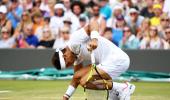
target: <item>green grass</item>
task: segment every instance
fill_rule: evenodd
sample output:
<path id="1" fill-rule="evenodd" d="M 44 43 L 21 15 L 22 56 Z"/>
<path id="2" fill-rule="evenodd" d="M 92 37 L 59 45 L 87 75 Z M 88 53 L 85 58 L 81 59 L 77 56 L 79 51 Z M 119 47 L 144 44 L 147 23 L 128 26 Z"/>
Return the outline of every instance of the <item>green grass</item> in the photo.
<path id="1" fill-rule="evenodd" d="M 65 92 L 69 83 L 69 81 L 28 81 L 23 81 L 5 80 L 0 80 L 0 100 L 62 100 L 62 96 Z M 134 83 L 136 86 L 137 87 L 135 92 L 133 95 L 131 100 L 170 100 L 170 83 L 157 83 L 139 82 L 134 82 Z M 83 90 L 80 86 L 77 91 L 75 93 L 71 100 L 84 100 Z M 3 92 L 6 91 L 8 92 Z"/>

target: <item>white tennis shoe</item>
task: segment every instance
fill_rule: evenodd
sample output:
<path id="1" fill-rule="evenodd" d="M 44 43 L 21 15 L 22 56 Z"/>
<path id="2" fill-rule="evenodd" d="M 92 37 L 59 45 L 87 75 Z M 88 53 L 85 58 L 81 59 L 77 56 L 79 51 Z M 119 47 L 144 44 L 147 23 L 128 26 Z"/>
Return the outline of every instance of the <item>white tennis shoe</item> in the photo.
<path id="1" fill-rule="evenodd" d="M 126 85 L 126 87 L 118 89 L 119 90 L 112 90 L 114 89 L 110 90 L 109 91 L 109 99 L 107 100 L 130 100 L 130 96 L 134 93 L 135 89 L 135 85 L 131 84 L 127 82 L 125 83 Z"/>
<path id="2" fill-rule="evenodd" d="M 133 84 L 131 84 L 127 82 L 127 83 L 124 84 L 128 85 L 124 88 L 119 90 L 118 89 L 119 95 L 118 94 L 119 100 L 130 100 L 130 96 L 134 93 L 135 89 L 135 85 Z"/>
<path id="3" fill-rule="evenodd" d="M 113 90 L 109 90 L 109 96 L 108 100 L 119 100 L 118 95 L 119 93 L 118 92 Z"/>

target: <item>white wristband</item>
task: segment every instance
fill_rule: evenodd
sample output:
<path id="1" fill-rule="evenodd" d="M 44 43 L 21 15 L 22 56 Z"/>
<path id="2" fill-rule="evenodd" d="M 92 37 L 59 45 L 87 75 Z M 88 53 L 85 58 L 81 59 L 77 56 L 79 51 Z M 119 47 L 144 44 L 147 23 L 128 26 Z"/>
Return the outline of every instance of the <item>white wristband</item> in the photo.
<path id="1" fill-rule="evenodd" d="M 90 38 L 93 39 L 95 38 L 96 40 L 98 38 L 99 34 L 97 31 L 92 31 L 90 35 Z"/>

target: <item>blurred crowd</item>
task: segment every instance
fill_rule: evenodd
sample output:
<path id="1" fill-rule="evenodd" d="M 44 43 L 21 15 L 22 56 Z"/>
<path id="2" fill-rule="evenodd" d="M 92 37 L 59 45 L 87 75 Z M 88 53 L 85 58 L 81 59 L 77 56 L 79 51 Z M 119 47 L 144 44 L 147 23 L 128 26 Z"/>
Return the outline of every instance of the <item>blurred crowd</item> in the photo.
<path id="1" fill-rule="evenodd" d="M 100 35 L 108 39 L 118 46 L 123 49 L 170 49 L 170 0 L 1 0 L 0 3 L 0 48 L 59 48 L 63 48 L 67 43 L 72 33 L 88 24 L 91 21 L 97 21 L 99 25 L 99 31 Z"/>

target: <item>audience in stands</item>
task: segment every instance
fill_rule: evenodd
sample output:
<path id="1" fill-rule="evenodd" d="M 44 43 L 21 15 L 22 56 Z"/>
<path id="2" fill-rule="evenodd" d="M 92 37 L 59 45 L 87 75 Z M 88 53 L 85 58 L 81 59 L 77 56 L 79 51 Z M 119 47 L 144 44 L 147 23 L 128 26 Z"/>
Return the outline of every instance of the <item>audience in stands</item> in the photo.
<path id="1" fill-rule="evenodd" d="M 123 49 L 169 49 L 169 43 L 170 12 L 169 0 L 0 0 L 0 47 L 3 48 L 63 48 L 68 41 L 71 34 L 77 30 L 83 27 L 89 23 L 89 21 L 97 21 L 99 25 L 99 31 L 100 35 L 108 39 L 118 46 Z"/>

